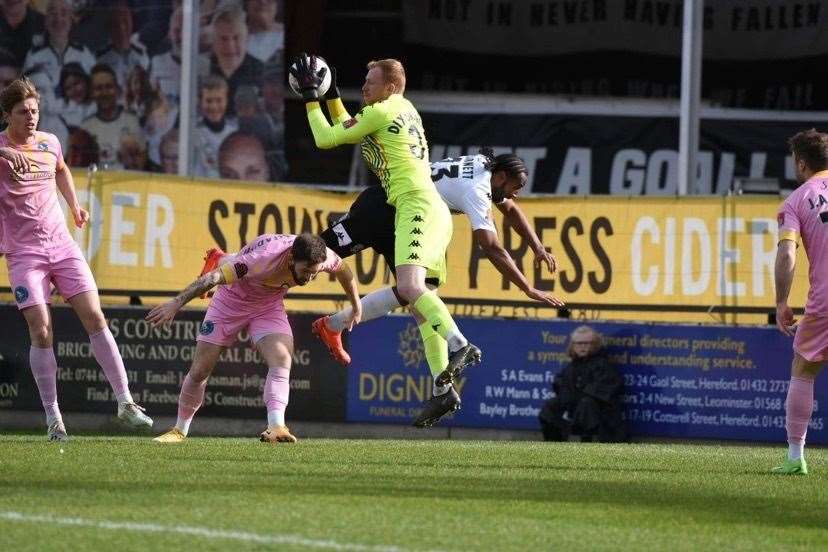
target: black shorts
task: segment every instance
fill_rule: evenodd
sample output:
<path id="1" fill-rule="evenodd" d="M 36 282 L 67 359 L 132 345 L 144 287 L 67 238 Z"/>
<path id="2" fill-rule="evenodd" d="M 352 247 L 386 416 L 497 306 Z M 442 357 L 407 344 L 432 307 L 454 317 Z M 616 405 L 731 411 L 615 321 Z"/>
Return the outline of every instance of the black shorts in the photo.
<path id="1" fill-rule="evenodd" d="M 320 235 L 328 247 L 343 258 L 349 257 L 364 249 L 370 248 L 382 255 L 392 273 L 395 274 L 394 244 L 395 240 L 395 208 L 387 203 L 387 196 L 382 186 L 374 185 L 366 188 L 362 191 L 351 206 L 348 213 Z M 435 287 L 439 284 L 437 278 L 427 278 L 426 283 Z"/>

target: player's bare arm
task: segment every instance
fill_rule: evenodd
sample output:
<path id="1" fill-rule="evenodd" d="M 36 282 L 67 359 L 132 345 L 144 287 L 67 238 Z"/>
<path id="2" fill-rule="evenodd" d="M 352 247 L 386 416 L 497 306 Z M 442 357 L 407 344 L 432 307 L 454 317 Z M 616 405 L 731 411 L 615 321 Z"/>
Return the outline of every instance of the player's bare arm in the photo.
<path id="1" fill-rule="evenodd" d="M 791 288 L 795 271 L 796 253 L 796 244 L 793 240 L 784 239 L 779 242 L 775 262 L 776 312 L 776 324 L 780 331 L 788 336 L 792 336 L 795 322 L 792 309 L 787 303 Z"/>
<path id="2" fill-rule="evenodd" d="M 224 278 L 220 270 L 214 270 L 200 277 L 184 289 L 181 293 L 171 300 L 155 307 L 147 314 L 146 319 L 151 322 L 153 326 L 161 325 L 171 321 L 182 307 L 193 299 L 207 292 L 216 286 L 225 283 Z"/>
<path id="3" fill-rule="evenodd" d="M 55 179 L 57 187 L 69 207 L 71 213 L 75 224 L 78 228 L 82 228 L 85 223 L 89 221 L 89 213 L 79 205 L 71 172 L 65 162 L 60 170 L 56 170 Z"/>
<path id="4" fill-rule="evenodd" d="M 528 241 L 535 256 L 534 261 L 535 266 L 538 267 L 543 263 L 547 266 L 550 272 L 554 274 L 557 269 L 557 260 L 553 254 L 546 250 L 541 241 L 530 224 L 525 215 L 514 200 L 507 199 L 496 205 L 507 220 L 516 230 L 518 234 Z"/>
<path id="5" fill-rule="evenodd" d="M 509 254 L 502 246 L 494 232 L 483 229 L 478 229 L 473 232 L 475 240 L 498 271 L 513 283 L 526 295 L 533 300 L 541 302 L 553 307 L 563 306 L 564 302 L 533 287 L 519 269 Z"/>
<path id="6" fill-rule="evenodd" d="M 22 153 L 10 147 L 0 147 L 0 157 L 8 161 L 14 171 L 20 173 L 29 172 L 30 168 L 28 158 Z"/>
<path id="7" fill-rule="evenodd" d="M 359 297 L 356 279 L 347 264 L 342 262 L 341 267 L 334 274 L 340 284 L 345 292 L 352 307 L 352 313 L 347 327 L 350 330 L 361 321 L 362 313 L 362 305 Z"/>

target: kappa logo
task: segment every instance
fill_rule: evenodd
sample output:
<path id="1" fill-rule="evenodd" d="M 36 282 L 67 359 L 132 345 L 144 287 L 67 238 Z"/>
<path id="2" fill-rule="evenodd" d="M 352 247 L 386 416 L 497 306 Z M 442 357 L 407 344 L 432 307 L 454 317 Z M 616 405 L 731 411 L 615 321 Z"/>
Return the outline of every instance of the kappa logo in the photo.
<path id="1" fill-rule="evenodd" d="M 441 325 L 442 324 L 438 322 L 437 324 L 433 324 L 432 327 L 435 332 L 439 330 L 438 329 Z"/>
<path id="2" fill-rule="evenodd" d="M 248 266 L 244 263 L 238 262 L 234 264 L 234 269 L 238 278 L 240 279 L 244 277 L 248 272 Z"/>
<path id="3" fill-rule="evenodd" d="M 409 260 L 419 260 L 419 256 L 415 253 L 411 253 L 408 257 Z"/>
<path id="4" fill-rule="evenodd" d="M 411 247 L 421 247 L 421 245 L 418 240 L 414 240 L 408 245 Z"/>
<path id="5" fill-rule="evenodd" d="M 23 286 L 19 286 L 14 289 L 14 293 L 15 299 L 18 303 L 22 303 L 26 301 L 29 297 L 29 292 L 27 288 Z"/>
<path id="6" fill-rule="evenodd" d="M 204 320 L 201 325 L 199 331 L 200 335 L 208 335 L 212 333 L 215 329 L 215 325 L 213 321 L 208 320 Z"/>
<path id="7" fill-rule="evenodd" d="M 412 222 L 424 222 L 424 219 L 419 215 L 417 215 L 413 217 Z"/>
<path id="8" fill-rule="evenodd" d="M 346 246 L 352 243 L 352 239 L 341 223 L 337 224 L 332 228 L 337 238 L 338 246 L 342 247 Z"/>
<path id="9" fill-rule="evenodd" d="M 417 227 L 416 227 L 409 233 L 417 235 L 421 235 L 424 233 Z"/>

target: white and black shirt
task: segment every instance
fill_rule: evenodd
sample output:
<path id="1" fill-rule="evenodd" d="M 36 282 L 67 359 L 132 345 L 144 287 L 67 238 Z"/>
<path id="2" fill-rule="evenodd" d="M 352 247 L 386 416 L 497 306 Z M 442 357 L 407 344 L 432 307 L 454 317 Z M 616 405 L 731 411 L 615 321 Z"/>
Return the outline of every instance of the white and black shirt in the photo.
<path id="1" fill-rule="evenodd" d="M 492 214 L 491 177 L 491 172 L 486 169 L 487 158 L 482 155 L 473 155 L 446 159 L 431 163 L 432 179 L 439 193 L 451 211 L 465 214 L 469 219 L 472 230 L 482 229 L 497 233 Z"/>

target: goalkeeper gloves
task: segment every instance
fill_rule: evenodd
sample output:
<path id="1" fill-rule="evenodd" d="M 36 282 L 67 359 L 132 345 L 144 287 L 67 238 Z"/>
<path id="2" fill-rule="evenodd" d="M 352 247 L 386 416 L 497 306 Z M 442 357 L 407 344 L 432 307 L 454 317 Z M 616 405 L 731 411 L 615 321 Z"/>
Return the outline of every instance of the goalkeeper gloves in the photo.
<path id="1" fill-rule="evenodd" d="M 323 67 L 317 68 L 316 56 L 306 54 L 302 53 L 294 59 L 294 63 L 289 68 L 290 73 L 296 80 L 299 86 L 304 102 L 319 101 L 319 89 L 327 72 L 327 68 Z"/>

